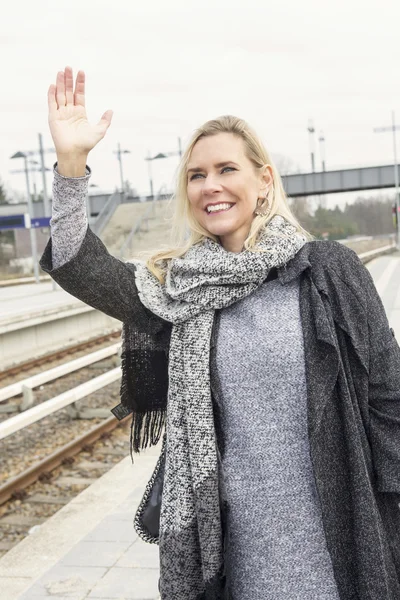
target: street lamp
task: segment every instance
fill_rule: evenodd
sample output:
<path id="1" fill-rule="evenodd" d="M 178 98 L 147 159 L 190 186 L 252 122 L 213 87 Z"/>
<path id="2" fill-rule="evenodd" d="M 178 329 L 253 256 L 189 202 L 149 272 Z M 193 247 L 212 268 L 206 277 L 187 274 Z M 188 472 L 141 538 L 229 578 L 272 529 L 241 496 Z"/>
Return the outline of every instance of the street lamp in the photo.
<path id="1" fill-rule="evenodd" d="M 177 156 L 182 157 L 181 139 L 179 136 L 178 141 L 178 151 L 174 151 L 170 152 L 162 153 L 161 152 L 156 155 L 152 157 L 150 155 L 150 151 L 148 151 L 148 155 L 145 159 L 148 163 L 148 169 L 150 189 L 150 194 L 152 198 L 154 196 L 152 171 L 151 164 L 152 161 L 155 160 L 167 158 L 173 156 Z"/>
<path id="2" fill-rule="evenodd" d="M 320 152 L 322 164 L 322 170 L 324 173 L 326 169 L 325 156 L 325 138 L 323 132 L 324 131 L 320 131 L 319 141 L 320 145 Z"/>
<path id="3" fill-rule="evenodd" d="M 311 165 L 312 171 L 314 174 L 315 170 L 315 146 L 314 137 L 315 129 L 313 125 L 313 120 L 309 119 L 308 127 L 307 129 L 309 133 L 309 140 L 311 159 Z"/>
<path id="4" fill-rule="evenodd" d="M 125 193 L 125 189 L 123 176 L 122 155 L 122 154 L 126 154 L 131 152 L 128 150 L 121 150 L 120 145 L 120 143 L 118 143 L 118 149 L 117 151 L 113 151 L 113 153 L 117 154 L 117 158 L 119 162 L 120 166 L 120 170 L 121 188 L 121 194 Z"/>
<path id="5" fill-rule="evenodd" d="M 35 171 L 42 170 L 33 168 L 29 170 L 33 173 L 33 201 L 35 201 L 37 197 L 37 191 L 36 180 Z M 30 160 L 29 163 L 29 164 L 34 165 L 39 165 L 39 162 L 34 160 Z"/>
<path id="6" fill-rule="evenodd" d="M 30 191 L 29 174 L 28 167 L 27 154 L 19 151 L 10 157 L 12 159 L 20 158 L 24 158 L 24 168 L 26 180 L 27 197 L 28 207 L 29 220 L 30 222 L 33 216 L 33 211 L 32 200 Z M 35 228 L 31 228 L 31 224 L 29 221 L 30 238 L 31 243 L 31 247 L 33 262 L 33 266 L 36 283 L 40 283 L 39 274 L 38 261 L 37 250 L 36 233 Z"/>
<path id="7" fill-rule="evenodd" d="M 36 172 L 42 172 L 43 170 L 46 172 L 51 171 L 51 169 L 44 167 L 45 168 L 42 167 L 38 168 L 28 168 L 29 172 L 35 173 Z M 33 195 L 33 200 L 35 200 L 37 195 L 36 190 L 36 179 L 34 174 L 33 176 L 33 181 L 34 179 L 33 186 L 34 190 Z M 11 170 L 8 172 L 13 173 L 24 173 L 25 169 L 20 169 L 16 170 Z M 39 165 L 38 161 L 31 160 L 27 162 L 31 165 Z M 46 216 L 46 210 L 44 207 L 44 216 Z"/>
<path id="8" fill-rule="evenodd" d="M 396 135 L 396 130 L 400 129 L 395 123 L 395 113 L 396 112 L 392 111 L 392 125 L 388 127 L 384 127 L 374 128 L 374 132 L 377 133 L 392 131 L 393 146 L 394 162 L 394 170 L 395 192 L 395 206 L 397 222 L 397 247 L 400 251 L 400 205 L 399 182 L 398 163 L 397 158 Z"/>

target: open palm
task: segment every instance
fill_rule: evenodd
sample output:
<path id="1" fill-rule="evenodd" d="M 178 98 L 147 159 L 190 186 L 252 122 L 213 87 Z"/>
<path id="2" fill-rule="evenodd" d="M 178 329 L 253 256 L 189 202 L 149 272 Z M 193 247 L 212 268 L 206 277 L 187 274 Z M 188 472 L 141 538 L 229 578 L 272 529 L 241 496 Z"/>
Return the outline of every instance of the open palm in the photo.
<path id="1" fill-rule="evenodd" d="M 96 125 L 91 125 L 87 119 L 85 104 L 85 71 L 78 71 L 76 79 L 75 92 L 73 90 L 73 73 L 71 67 L 66 67 L 64 71 L 58 71 L 56 85 L 51 84 L 48 91 L 49 125 L 56 151 L 58 156 L 79 155 L 87 155 L 104 136 L 111 123 L 113 111 L 107 110 Z"/>

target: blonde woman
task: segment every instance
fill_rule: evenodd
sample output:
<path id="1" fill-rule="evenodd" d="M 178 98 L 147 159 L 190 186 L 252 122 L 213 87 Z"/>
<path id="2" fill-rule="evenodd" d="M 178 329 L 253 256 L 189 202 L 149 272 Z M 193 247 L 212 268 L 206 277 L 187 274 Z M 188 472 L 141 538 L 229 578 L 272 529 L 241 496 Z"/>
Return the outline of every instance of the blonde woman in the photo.
<path id="1" fill-rule="evenodd" d="M 49 89 L 49 123 L 57 154 L 54 175 L 51 237 L 39 264 L 70 294 L 123 322 L 121 403 L 112 411 L 119 419 L 132 413 L 131 447 L 135 453 L 163 438 L 161 455 L 136 516 L 135 527 L 145 540 L 160 544 L 160 592 L 163 600 L 399 600 L 400 594 L 400 350 L 369 272 L 353 251 L 338 243 L 314 240 L 299 224 L 291 212 L 278 173 L 258 136 L 243 120 L 229 115 L 209 121 L 195 132 L 182 158 L 174 202 L 174 235 L 170 250 L 161 251 L 146 262 L 122 262 L 112 256 L 86 223 L 85 198 L 91 172 L 87 164 L 88 153 L 102 139 L 111 123 L 112 111 L 107 111 L 96 126 L 88 124 L 85 108 L 85 72 L 78 71 L 74 91 L 72 69 L 67 67 Z M 153 500 L 158 498 L 158 515 Z"/>

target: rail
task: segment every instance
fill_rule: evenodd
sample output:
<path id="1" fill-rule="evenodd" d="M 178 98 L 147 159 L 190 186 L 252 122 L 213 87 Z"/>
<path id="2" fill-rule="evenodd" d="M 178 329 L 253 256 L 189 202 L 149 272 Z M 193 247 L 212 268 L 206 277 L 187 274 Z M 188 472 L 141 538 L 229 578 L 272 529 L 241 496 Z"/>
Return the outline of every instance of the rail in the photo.
<path id="1" fill-rule="evenodd" d="M 47 456 L 36 464 L 9 480 L 0 487 L 0 506 L 11 498 L 24 496 L 23 490 L 38 480 L 44 474 L 48 478 L 49 473 L 59 466 L 65 464 L 66 459 L 73 457 L 78 454 L 81 450 L 92 444 L 105 435 L 123 424 L 113 417 L 109 417 L 99 424 L 77 438 L 54 451 L 51 455 Z"/>

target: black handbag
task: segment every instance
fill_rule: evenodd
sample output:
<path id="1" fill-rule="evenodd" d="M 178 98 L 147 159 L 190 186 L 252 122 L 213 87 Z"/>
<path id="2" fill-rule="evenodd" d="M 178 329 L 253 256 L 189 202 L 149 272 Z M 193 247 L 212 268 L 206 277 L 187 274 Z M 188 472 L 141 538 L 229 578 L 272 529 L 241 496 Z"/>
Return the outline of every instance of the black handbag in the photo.
<path id="1" fill-rule="evenodd" d="M 144 494 L 136 512 L 134 520 L 134 527 L 139 536 L 146 542 L 159 544 L 159 529 L 162 495 L 164 478 L 165 464 L 166 434 L 164 434 L 160 456 L 158 460 L 152 475 L 145 489 Z"/>

